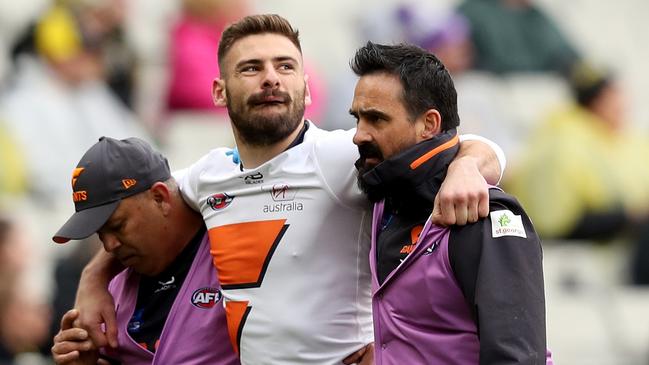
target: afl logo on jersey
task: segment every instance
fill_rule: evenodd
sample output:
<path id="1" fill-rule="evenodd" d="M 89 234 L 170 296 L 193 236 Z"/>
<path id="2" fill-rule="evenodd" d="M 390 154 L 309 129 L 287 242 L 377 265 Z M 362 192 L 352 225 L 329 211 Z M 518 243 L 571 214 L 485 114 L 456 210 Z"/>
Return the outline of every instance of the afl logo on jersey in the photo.
<path id="1" fill-rule="evenodd" d="M 199 308 L 205 309 L 209 309 L 213 307 L 221 300 L 222 296 L 221 291 L 215 288 L 208 287 L 204 287 L 197 290 L 193 292 L 191 300 L 193 305 Z"/>
<path id="2" fill-rule="evenodd" d="M 214 210 L 220 210 L 225 208 L 230 205 L 230 204 L 234 198 L 224 193 L 219 193 L 211 196 L 207 198 L 207 204 Z"/>

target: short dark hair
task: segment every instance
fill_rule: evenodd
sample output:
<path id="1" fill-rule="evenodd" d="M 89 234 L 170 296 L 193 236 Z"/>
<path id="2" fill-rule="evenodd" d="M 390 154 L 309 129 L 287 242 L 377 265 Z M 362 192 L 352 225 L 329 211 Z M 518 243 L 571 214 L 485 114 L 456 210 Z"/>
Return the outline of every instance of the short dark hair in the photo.
<path id="1" fill-rule="evenodd" d="M 260 14 L 247 16 L 234 23 L 230 24 L 222 33 L 218 48 L 218 54 L 219 66 L 227 53 L 231 48 L 235 42 L 247 36 L 268 33 L 272 33 L 284 36 L 290 40 L 297 48 L 302 53 L 299 37 L 299 31 L 293 28 L 291 24 L 284 18 L 276 14 Z"/>
<path id="2" fill-rule="evenodd" d="M 358 49 L 350 65 L 355 74 L 361 77 L 368 74 L 377 73 L 386 73 L 398 76 L 403 87 L 403 102 L 412 120 L 416 119 L 421 114 L 430 109 L 438 110 L 442 118 L 441 129 L 445 131 L 457 127 L 459 123 L 459 117 L 457 107 L 457 95 L 452 78 L 442 62 L 433 54 L 417 46 L 409 44 L 384 45 L 370 42 Z"/>

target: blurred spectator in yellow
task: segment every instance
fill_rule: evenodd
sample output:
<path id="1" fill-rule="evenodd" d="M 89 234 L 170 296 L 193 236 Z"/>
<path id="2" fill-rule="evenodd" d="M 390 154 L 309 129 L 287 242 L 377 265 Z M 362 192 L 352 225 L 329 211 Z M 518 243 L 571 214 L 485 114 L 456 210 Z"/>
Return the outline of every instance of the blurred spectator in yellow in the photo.
<path id="1" fill-rule="evenodd" d="M 511 169 L 510 190 L 517 195 L 531 216 L 538 231 L 543 238 L 602 240 L 620 236 L 635 224 L 649 222 L 649 165 L 645 162 L 649 153 L 649 138 L 641 132 L 632 130 L 627 123 L 625 96 L 613 74 L 599 71 L 588 65 L 580 64 L 572 74 L 571 81 L 576 103 L 550 115 L 532 136 L 525 153 Z M 644 265 L 649 264 L 648 254 Z M 630 233 L 638 233 L 634 228 Z"/>
<path id="2" fill-rule="evenodd" d="M 568 39 L 544 11 L 530 0 L 465 0 L 458 6 L 458 11 L 468 19 L 471 27 L 471 37 L 475 50 L 474 68 L 499 74 L 504 74 L 513 72 L 550 71 L 565 75 L 569 73 L 573 65 L 579 58 L 578 52 Z"/>
<path id="3" fill-rule="evenodd" d="M 27 185 L 26 176 L 22 154 L 15 141 L 9 133 L 4 123 L 0 119 L 0 197 L 7 196 L 18 195 L 26 192 Z"/>
<path id="4" fill-rule="evenodd" d="M 40 301 L 37 293 L 29 293 L 29 288 L 21 285 L 21 275 L 25 269 L 29 252 L 24 233 L 20 225 L 9 219 L 0 215 L 0 364 L 13 364 L 14 358 L 19 354 L 29 352 L 35 353 L 39 351 L 39 347 L 43 346 L 48 337 L 48 328 L 50 321 L 49 308 Z"/>
<path id="5" fill-rule="evenodd" d="M 118 28 L 122 18 L 122 0 L 70 0 L 56 2 L 39 20 L 34 28 L 31 51 L 29 46 L 21 48 L 26 51 L 16 55 L 16 69 L 0 99 L 0 115 L 10 139 L 14 141 L 23 157 L 29 191 L 42 204 L 50 204 L 60 201 L 65 207 L 70 192 L 65 180 L 72 168 L 71 161 L 104 134 L 120 138 L 137 135 L 148 139 L 144 130 L 137 122 L 132 114 L 107 86 L 106 76 L 113 74 L 109 60 L 119 59 L 119 50 L 110 46 L 113 32 Z"/>
<path id="6" fill-rule="evenodd" d="M 53 68 L 69 82 L 74 84 L 93 79 L 101 79 L 106 81 L 112 91 L 127 105 L 131 106 L 132 82 L 132 74 L 134 67 L 134 56 L 125 42 L 122 29 L 125 9 L 123 0 L 60 0 L 40 20 L 34 29 L 34 41 L 37 52 L 48 59 Z"/>

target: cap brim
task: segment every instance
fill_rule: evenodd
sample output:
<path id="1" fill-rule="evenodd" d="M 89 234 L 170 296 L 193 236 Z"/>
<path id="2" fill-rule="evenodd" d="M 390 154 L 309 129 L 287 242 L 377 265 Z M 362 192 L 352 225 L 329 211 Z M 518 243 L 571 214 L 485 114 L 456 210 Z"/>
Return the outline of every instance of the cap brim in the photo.
<path id="1" fill-rule="evenodd" d="M 87 209 L 77 212 L 70 217 L 67 222 L 63 225 L 52 239 L 57 243 L 65 243 L 71 240 L 78 240 L 86 238 L 98 231 L 108 220 L 119 204 L 120 200 L 107 204 Z"/>

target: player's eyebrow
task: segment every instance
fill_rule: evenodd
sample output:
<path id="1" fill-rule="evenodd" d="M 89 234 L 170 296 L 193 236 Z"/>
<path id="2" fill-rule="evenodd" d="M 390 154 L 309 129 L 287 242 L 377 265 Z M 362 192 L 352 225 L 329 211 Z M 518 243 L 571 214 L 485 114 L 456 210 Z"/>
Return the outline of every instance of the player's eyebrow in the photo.
<path id="1" fill-rule="evenodd" d="M 248 58 L 250 59 L 245 59 L 238 62 L 235 66 L 235 68 L 239 68 L 245 65 L 259 65 L 263 64 L 263 60 L 258 58 Z M 284 62 L 289 61 L 296 64 L 298 63 L 298 60 L 291 56 L 276 56 L 278 57 L 273 57 L 272 60 L 275 63 Z"/>

